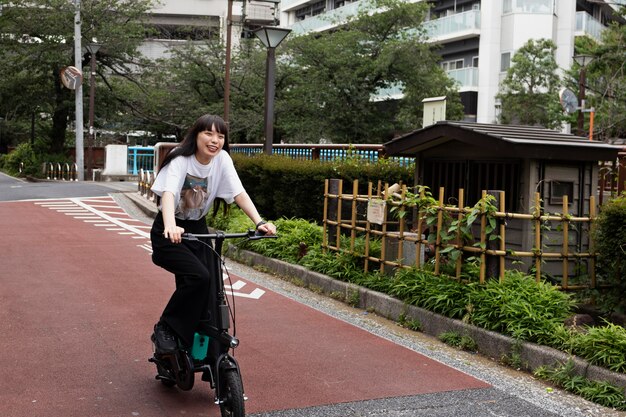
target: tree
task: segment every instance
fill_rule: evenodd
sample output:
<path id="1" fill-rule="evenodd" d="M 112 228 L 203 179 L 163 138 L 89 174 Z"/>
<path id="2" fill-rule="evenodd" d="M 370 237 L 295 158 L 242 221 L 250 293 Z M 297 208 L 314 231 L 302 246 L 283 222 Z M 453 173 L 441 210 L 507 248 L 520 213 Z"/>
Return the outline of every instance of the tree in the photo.
<path id="1" fill-rule="evenodd" d="M 133 118 L 117 118 L 115 123 L 120 127 L 133 123 L 139 123 L 147 130 L 157 133 L 172 134 L 179 138 L 185 133 L 185 129 L 193 123 L 199 114 L 208 113 L 223 114 L 224 105 L 225 45 L 220 39 L 207 39 L 200 41 L 190 41 L 169 50 L 170 58 L 157 60 L 149 65 L 138 77 L 137 83 L 119 79 L 114 89 L 118 98 Z M 230 141 L 234 143 L 259 142 L 263 128 L 264 84 L 264 65 L 265 51 L 255 46 L 256 40 L 241 40 L 240 44 L 233 49 L 231 61 L 230 130 Z"/>
<path id="2" fill-rule="evenodd" d="M 368 8 L 361 9 L 355 17 L 333 31 L 309 34 L 287 39 L 279 70 L 285 76 L 277 84 L 276 112 L 277 116 L 276 127 L 283 136 L 294 142 L 316 142 L 323 138 L 333 142 L 374 143 L 390 139 L 394 134 L 419 128 L 421 118 L 421 99 L 433 95 L 447 95 L 451 113 L 458 117 L 462 114 L 460 102 L 453 83 L 437 64 L 439 58 L 427 42 L 421 28 L 428 6 L 422 2 L 413 3 L 400 0 L 373 0 Z M 403 99 L 375 101 L 379 91 L 393 87 L 403 87 Z"/>
<path id="3" fill-rule="evenodd" d="M 558 73 L 559 68 L 554 57 L 556 46 L 551 40 L 543 39 L 536 40 L 530 39 L 515 53 L 511 61 L 512 64 L 500 86 L 500 91 L 496 97 L 501 100 L 501 123 L 508 124 L 540 125 L 549 128 L 557 128 L 565 117 L 559 101 L 559 90 L 561 82 Z"/>
<path id="4" fill-rule="evenodd" d="M 602 34 L 602 41 L 598 43 L 587 37 L 576 38 L 576 53 L 593 55 L 594 59 L 586 69 L 586 82 L 585 86 L 587 107 L 594 107 L 595 111 L 594 130 L 594 140 L 612 142 L 619 138 L 626 138 L 626 60 L 624 54 L 626 47 L 626 25 L 613 23 Z M 569 74 L 573 89 L 578 87 L 578 76 L 580 69 L 575 64 Z M 626 6 L 621 11 L 622 16 L 626 17 Z"/>
<path id="5" fill-rule="evenodd" d="M 17 122 L 36 116 L 43 125 L 50 152 L 63 152 L 68 126 L 74 114 L 74 93 L 61 85 L 59 75 L 62 68 L 73 64 L 75 2 L 67 0 L 15 0 L 4 6 L 0 15 L 0 66 L 4 77 L 0 83 L 1 111 L 5 119 Z M 108 86 L 108 78 L 114 75 L 130 77 L 132 73 L 130 65 L 139 63 L 137 59 L 137 48 L 144 39 L 148 30 L 142 22 L 152 5 L 152 0 L 82 0 L 81 5 L 82 37 L 83 46 L 95 39 L 104 46 L 97 54 L 99 79 Z M 107 88 L 98 88 L 98 98 L 105 103 Z M 89 56 L 83 56 L 83 64 L 88 65 Z"/>

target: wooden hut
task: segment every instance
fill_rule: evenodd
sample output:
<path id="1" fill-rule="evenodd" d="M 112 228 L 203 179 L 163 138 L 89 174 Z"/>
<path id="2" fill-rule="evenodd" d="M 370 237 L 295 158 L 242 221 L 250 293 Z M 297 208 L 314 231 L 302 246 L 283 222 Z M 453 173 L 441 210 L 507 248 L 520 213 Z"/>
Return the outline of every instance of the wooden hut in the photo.
<path id="1" fill-rule="evenodd" d="M 453 204 L 460 188 L 464 189 L 466 198 L 465 205 L 473 205 L 480 199 L 482 190 L 505 190 L 506 212 L 530 213 L 535 203 L 535 193 L 540 192 L 544 212 L 562 213 L 564 195 L 568 196 L 569 215 L 582 216 L 589 213 L 590 196 L 597 196 L 599 161 L 615 161 L 620 147 L 540 127 L 441 121 L 429 126 L 394 139 L 384 145 L 387 156 L 415 157 L 415 183 L 428 186 L 436 197 L 439 187 L 444 187 L 446 200 Z M 513 250 L 528 250 L 533 247 L 533 237 L 529 222 L 519 222 L 511 221 L 507 228 L 507 247 Z M 588 244 L 587 232 L 579 230 L 571 233 L 570 242 L 575 250 L 583 250 Z M 543 245 L 563 245 L 557 238 L 554 242 L 544 241 Z"/>

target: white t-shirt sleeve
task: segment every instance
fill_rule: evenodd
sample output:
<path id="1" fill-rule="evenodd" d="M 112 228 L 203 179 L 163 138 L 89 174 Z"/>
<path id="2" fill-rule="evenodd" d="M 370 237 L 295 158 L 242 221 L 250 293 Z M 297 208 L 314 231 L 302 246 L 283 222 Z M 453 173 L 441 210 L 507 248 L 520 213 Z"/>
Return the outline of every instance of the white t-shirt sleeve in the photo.
<path id="1" fill-rule="evenodd" d="M 162 196 L 163 192 L 168 191 L 173 193 L 175 197 L 175 201 L 177 201 L 186 175 L 187 167 L 187 162 L 186 158 L 180 156 L 175 158 L 166 166 L 160 170 L 151 189 L 157 196 Z"/>
<path id="2" fill-rule="evenodd" d="M 217 197 L 224 199 L 226 203 L 231 204 L 236 196 L 245 191 L 245 190 L 237 173 L 230 155 L 226 152 L 222 150 L 220 160 L 221 166 L 219 172 L 221 173 L 221 177 L 219 181 L 219 185 L 217 189 Z"/>

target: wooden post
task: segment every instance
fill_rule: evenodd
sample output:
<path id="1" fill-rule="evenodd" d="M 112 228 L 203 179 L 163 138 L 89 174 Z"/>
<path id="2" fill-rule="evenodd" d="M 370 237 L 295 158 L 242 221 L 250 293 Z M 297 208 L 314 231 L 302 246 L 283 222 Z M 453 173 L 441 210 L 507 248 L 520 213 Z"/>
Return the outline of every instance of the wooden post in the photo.
<path id="1" fill-rule="evenodd" d="M 327 210 L 327 220 L 331 222 L 338 222 L 338 221 L 337 214 L 339 209 L 339 205 L 340 197 L 339 199 L 340 191 L 341 187 L 340 186 L 341 180 L 337 179 L 330 179 L 329 184 Z M 331 242 L 335 242 L 340 231 L 338 223 L 335 227 L 328 227 L 327 232 L 327 247 L 331 245 Z"/>
<path id="2" fill-rule="evenodd" d="M 402 187 L 400 204 L 401 206 L 399 212 L 399 229 L 398 242 L 397 259 L 398 267 L 401 267 L 403 263 L 403 259 L 404 253 L 403 254 L 404 244 L 404 240 L 405 218 L 404 220 L 405 210 L 404 206 L 406 195 L 406 187 L 404 184 Z"/>
<path id="3" fill-rule="evenodd" d="M 595 226 L 596 214 L 596 206 L 595 197 L 590 195 L 589 218 L 589 243 L 590 241 L 589 249 L 590 257 L 589 266 L 589 270 L 591 281 L 590 287 L 595 289 L 596 285 L 596 278 L 595 269 L 596 265 L 595 261 L 596 257 L 595 250 L 592 237 L 593 230 Z"/>
<path id="4" fill-rule="evenodd" d="M 456 237 L 458 247 L 461 253 L 457 259 L 456 264 L 456 278 L 460 280 L 461 276 L 461 272 L 463 260 L 463 244 L 460 225 L 464 216 L 464 211 L 463 213 L 464 205 L 464 189 L 458 189 L 458 205 L 459 211 L 457 217 L 457 219 L 459 226 L 457 229 L 457 239 Z"/>
<path id="5" fill-rule="evenodd" d="M 500 228 L 500 250 L 504 252 L 506 251 L 506 220 L 501 220 L 499 228 Z M 501 255 L 499 259 L 499 268 L 500 266 L 499 275 L 499 281 L 501 284 L 504 280 L 505 272 L 505 263 L 506 255 Z M 505 212 L 505 192 L 501 190 L 500 194 L 500 198 L 499 211 L 503 213 Z"/>
<path id="6" fill-rule="evenodd" d="M 535 194 L 535 208 L 534 212 L 535 222 L 535 267 L 536 271 L 535 273 L 537 282 L 540 282 L 541 276 L 541 255 L 542 251 L 541 244 L 541 210 L 540 195 L 537 191 Z"/>
<path id="7" fill-rule="evenodd" d="M 351 217 L 351 235 L 350 250 L 354 255 L 354 250 L 356 235 L 356 219 L 357 207 L 356 207 L 358 192 L 358 180 L 355 179 L 353 182 L 352 198 L 352 202 L 351 209 L 352 210 Z"/>
<path id="8" fill-rule="evenodd" d="M 340 241 L 341 235 L 342 208 L 343 183 L 343 180 L 339 180 L 339 184 L 337 196 L 337 214 L 336 243 L 336 247 L 338 251 L 341 249 L 341 245 Z"/>
<path id="9" fill-rule="evenodd" d="M 328 226 L 327 221 L 328 223 L 329 197 L 329 180 L 325 178 L 324 193 L 324 201 L 323 224 L 323 238 L 322 245 L 323 253 L 326 253 L 328 245 L 327 234 Z"/>
<path id="10" fill-rule="evenodd" d="M 563 270 L 562 283 L 561 285 L 563 289 L 568 289 L 568 267 L 569 245 L 569 237 L 568 233 L 569 229 L 568 210 L 568 196 L 563 194 L 562 211 L 563 218 L 562 223 L 563 234 L 562 239 L 563 239 L 562 248 L 562 254 L 563 258 L 562 263 Z"/>
<path id="11" fill-rule="evenodd" d="M 490 278 L 500 277 L 500 263 L 499 261 L 501 257 L 496 255 L 490 255 L 486 257 L 486 265 L 487 277 Z M 495 206 L 500 207 L 502 202 L 501 201 L 501 195 L 502 191 L 498 190 L 488 190 L 485 196 L 488 194 L 495 197 Z M 497 240 L 486 240 L 486 249 L 495 250 L 499 249 L 500 246 Z M 501 220 L 497 219 L 497 224 L 502 224 L 503 222 Z M 499 231 L 499 227 L 494 232 Z M 483 218 L 487 215 L 483 214 Z"/>
<path id="12" fill-rule="evenodd" d="M 444 201 L 444 187 L 440 187 L 439 192 L 438 210 L 437 221 L 436 235 L 435 256 L 435 263 L 434 274 L 439 276 L 440 253 L 441 247 L 440 249 L 441 241 L 440 232 L 442 228 L 443 219 Z"/>
<path id="13" fill-rule="evenodd" d="M 364 271 L 366 274 L 369 270 L 369 257 L 370 241 L 370 237 L 371 225 L 366 215 L 365 240 L 365 244 Z M 373 185 L 371 181 L 368 184 L 368 204 L 372 199 L 372 187 Z"/>
<path id="14" fill-rule="evenodd" d="M 386 248 L 387 226 L 387 215 L 389 209 L 385 208 L 383 215 L 382 235 L 381 244 L 380 267 L 380 273 L 384 273 L 384 269 L 386 256 Z M 387 195 L 388 184 L 384 184 L 384 195 Z M 379 180 L 379 191 L 381 184 Z"/>
<path id="15" fill-rule="evenodd" d="M 418 239 L 416 245 L 416 259 L 415 263 L 416 267 L 421 267 L 421 254 L 423 242 L 422 241 L 422 227 L 423 223 L 422 212 L 418 207 L 417 214 L 417 237 Z M 420 199 L 424 199 L 425 195 L 423 188 L 420 192 Z"/>
<path id="16" fill-rule="evenodd" d="M 481 214 L 480 237 L 480 245 L 481 249 L 480 260 L 480 283 L 483 284 L 485 280 L 487 268 L 486 261 L 486 255 L 485 251 L 487 247 L 486 242 L 486 215 L 485 200 L 487 193 L 484 189 L 481 195 L 482 195 Z"/>

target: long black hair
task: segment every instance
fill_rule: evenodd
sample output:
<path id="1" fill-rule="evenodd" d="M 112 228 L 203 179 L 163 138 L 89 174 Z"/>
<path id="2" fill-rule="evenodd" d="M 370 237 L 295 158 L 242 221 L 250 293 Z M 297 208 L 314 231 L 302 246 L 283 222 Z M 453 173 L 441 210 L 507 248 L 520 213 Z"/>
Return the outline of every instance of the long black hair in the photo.
<path id="1" fill-rule="evenodd" d="M 217 132 L 225 136 L 224 144 L 222 149 L 227 152 L 229 152 L 228 132 L 228 127 L 225 121 L 219 116 L 210 114 L 206 114 L 199 117 L 193 125 L 187 132 L 184 138 L 179 145 L 172 149 L 166 156 L 159 167 L 159 171 L 172 161 L 172 159 L 180 155 L 187 156 L 193 155 L 197 150 L 197 137 L 199 133 L 207 130 L 211 131 L 214 127 Z"/>

